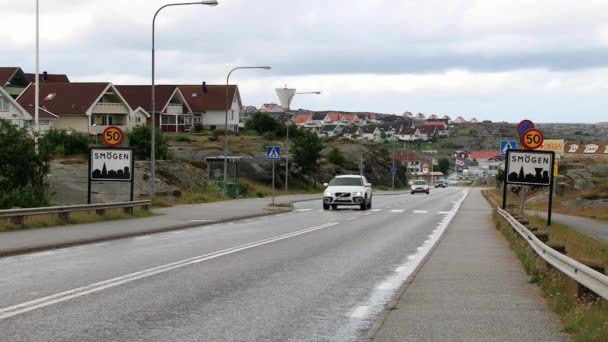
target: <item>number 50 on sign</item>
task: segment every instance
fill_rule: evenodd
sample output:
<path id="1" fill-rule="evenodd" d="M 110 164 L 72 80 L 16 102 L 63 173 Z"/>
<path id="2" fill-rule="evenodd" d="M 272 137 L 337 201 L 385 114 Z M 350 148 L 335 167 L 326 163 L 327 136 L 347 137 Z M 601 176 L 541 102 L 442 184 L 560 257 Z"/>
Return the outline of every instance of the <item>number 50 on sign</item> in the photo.
<path id="1" fill-rule="evenodd" d="M 102 138 L 104 144 L 109 147 L 114 147 L 119 146 L 122 142 L 124 138 L 124 135 L 121 129 L 117 127 L 112 126 L 107 128 L 103 131 Z"/>
<path id="2" fill-rule="evenodd" d="M 544 137 L 541 131 L 537 129 L 533 128 L 528 130 L 521 136 L 521 140 L 522 144 L 526 149 L 533 150 L 543 146 Z"/>

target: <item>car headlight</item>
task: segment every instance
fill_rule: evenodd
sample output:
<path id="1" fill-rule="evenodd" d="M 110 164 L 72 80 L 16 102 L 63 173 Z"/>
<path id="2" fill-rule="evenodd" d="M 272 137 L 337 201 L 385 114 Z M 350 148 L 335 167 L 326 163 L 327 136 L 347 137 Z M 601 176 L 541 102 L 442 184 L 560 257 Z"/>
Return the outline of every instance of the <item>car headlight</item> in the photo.
<path id="1" fill-rule="evenodd" d="M 355 196 L 362 196 L 363 194 L 360 190 L 359 192 L 355 192 L 354 195 Z"/>
<path id="2" fill-rule="evenodd" d="M 324 196 L 329 197 L 331 197 L 332 196 L 330 191 L 328 189 L 326 192 L 325 190 Z"/>

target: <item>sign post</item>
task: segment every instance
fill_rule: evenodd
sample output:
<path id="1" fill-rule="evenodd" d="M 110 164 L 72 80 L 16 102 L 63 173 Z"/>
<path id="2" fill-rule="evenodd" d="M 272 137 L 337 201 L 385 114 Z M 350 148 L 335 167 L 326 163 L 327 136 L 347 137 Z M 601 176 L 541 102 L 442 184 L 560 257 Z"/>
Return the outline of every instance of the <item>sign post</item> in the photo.
<path id="1" fill-rule="evenodd" d="M 272 206 L 276 205 L 275 204 L 275 161 L 280 160 L 281 156 L 281 147 L 279 146 L 267 146 L 266 151 L 266 158 L 268 161 L 272 161 Z"/>
<path id="2" fill-rule="evenodd" d="M 91 192 L 92 182 L 104 182 L 108 181 L 125 182 L 130 182 L 130 201 L 134 201 L 134 184 L 135 180 L 134 176 L 135 168 L 134 157 L 132 148 L 119 148 L 124 139 L 124 134 L 119 127 L 112 126 L 105 128 L 102 134 L 102 142 L 108 147 L 91 147 L 89 153 L 88 176 L 88 182 L 87 203 L 91 205 Z"/>
<path id="3" fill-rule="evenodd" d="M 88 195 L 87 202 L 91 205 L 91 186 L 92 182 L 104 182 L 108 181 L 125 182 L 130 182 L 130 201 L 134 200 L 134 165 L 133 150 L 130 148 L 114 148 L 92 147 L 90 150 L 89 165 L 88 188 Z"/>
<path id="4" fill-rule="evenodd" d="M 547 225 L 551 226 L 552 201 L 554 182 L 554 178 L 553 174 L 555 159 L 555 153 L 551 151 L 510 150 L 507 150 L 506 173 L 504 182 L 503 197 L 503 204 L 501 208 L 506 209 L 506 203 L 507 199 L 506 192 L 507 184 L 512 184 L 526 186 L 546 186 L 550 187 L 549 195 L 548 214 L 548 218 Z"/>

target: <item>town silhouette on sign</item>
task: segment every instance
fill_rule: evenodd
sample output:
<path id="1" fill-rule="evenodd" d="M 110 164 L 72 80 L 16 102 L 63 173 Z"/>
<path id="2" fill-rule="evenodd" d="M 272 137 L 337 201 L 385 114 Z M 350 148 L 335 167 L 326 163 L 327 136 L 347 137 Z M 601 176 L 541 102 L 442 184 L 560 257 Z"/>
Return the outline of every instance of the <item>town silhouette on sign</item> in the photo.
<path id="1" fill-rule="evenodd" d="M 511 182 L 523 183 L 542 184 L 549 184 L 550 180 L 549 171 L 545 170 L 543 172 L 543 168 L 534 168 L 536 174 L 529 173 L 524 175 L 524 170 L 523 165 L 520 169 L 519 173 L 515 172 L 511 172 L 508 176 L 508 181 Z"/>
<path id="2" fill-rule="evenodd" d="M 130 169 L 127 165 L 124 169 L 112 170 L 107 170 L 105 162 L 102 168 L 102 170 L 96 169 L 92 172 L 92 178 L 95 179 L 121 180 L 128 180 L 131 178 Z"/>

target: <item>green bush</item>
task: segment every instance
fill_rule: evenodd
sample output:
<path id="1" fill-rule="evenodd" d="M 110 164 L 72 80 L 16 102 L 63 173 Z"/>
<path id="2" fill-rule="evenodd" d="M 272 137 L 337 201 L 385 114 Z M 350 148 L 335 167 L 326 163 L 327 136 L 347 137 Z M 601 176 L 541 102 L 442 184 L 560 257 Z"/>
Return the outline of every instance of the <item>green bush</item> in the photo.
<path id="1" fill-rule="evenodd" d="M 40 148 L 46 153 L 50 155 L 73 155 L 82 154 L 87 155 L 89 150 L 89 137 L 85 134 L 77 132 L 70 132 L 63 130 L 52 129 L 39 140 Z"/>
<path id="2" fill-rule="evenodd" d="M 218 141 L 221 134 L 222 136 L 223 134 L 223 130 L 215 130 L 211 131 L 211 136 L 209 138 L 210 141 Z"/>
<path id="3" fill-rule="evenodd" d="M 342 167 L 344 165 L 345 159 L 344 155 L 338 149 L 334 147 L 330 151 L 327 156 L 327 160 L 331 163 L 338 166 Z"/>
<path id="4" fill-rule="evenodd" d="M 45 206 L 49 204 L 49 195 L 47 179 L 47 175 L 50 169 L 50 155 L 42 148 L 36 154 L 34 140 L 25 129 L 19 128 L 4 120 L 0 120 L 0 166 L 0 209 L 16 207 L 34 207 Z"/>
<path id="5" fill-rule="evenodd" d="M 281 130 L 281 125 L 268 113 L 264 113 L 258 112 L 253 114 L 245 123 L 245 128 L 256 132 L 259 134 L 263 134 L 269 132 L 276 133 Z"/>
<path id="6" fill-rule="evenodd" d="M 148 125 L 142 125 L 134 128 L 127 133 L 129 139 L 129 143 L 132 148 L 137 159 L 145 159 L 149 158 L 151 151 L 151 127 Z M 167 159 L 168 155 L 168 150 L 166 138 L 157 127 L 155 130 L 155 159 Z"/>
<path id="7" fill-rule="evenodd" d="M 275 133 L 273 132 L 266 132 L 262 134 L 262 137 L 266 140 L 267 140 L 271 141 L 275 139 Z"/>

